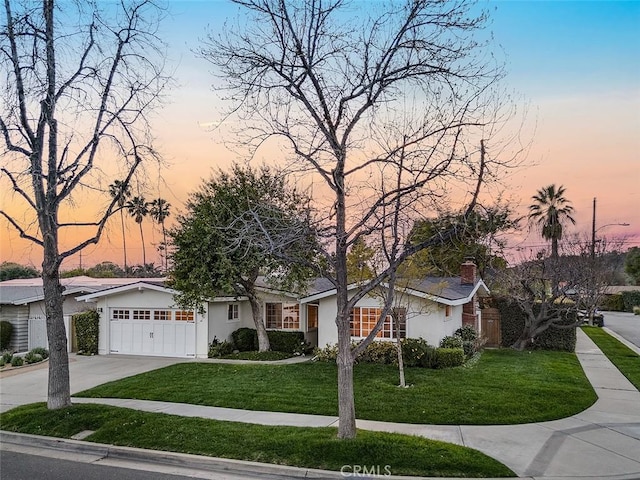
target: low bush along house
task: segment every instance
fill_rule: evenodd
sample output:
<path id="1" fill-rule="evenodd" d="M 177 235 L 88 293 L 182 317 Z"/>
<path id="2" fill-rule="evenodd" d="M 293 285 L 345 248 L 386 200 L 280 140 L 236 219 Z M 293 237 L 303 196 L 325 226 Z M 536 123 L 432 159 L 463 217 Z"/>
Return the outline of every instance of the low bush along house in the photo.
<path id="1" fill-rule="evenodd" d="M 233 331 L 242 327 L 254 328 L 250 304 L 245 298 L 217 297 L 208 301 L 201 312 L 182 309 L 175 304 L 174 297 L 175 291 L 165 286 L 145 281 L 138 281 L 78 296 L 77 300 L 90 303 L 99 313 L 99 354 L 120 354 L 186 357 L 207 357 L 209 343 L 215 339 L 228 340 Z M 471 324 L 479 331 L 480 325 L 476 296 L 487 296 L 488 290 L 482 280 L 476 277 L 476 266 L 469 262 L 462 265 L 460 277 L 433 277 L 412 281 L 399 292 L 400 306 L 406 312 L 400 336 L 421 337 L 436 346 L 442 337 L 450 335 L 464 324 Z M 302 295 L 274 290 L 263 284 L 259 288 L 261 293 L 263 318 L 267 329 L 302 331 L 312 345 L 321 346 L 337 343 L 335 289 L 327 279 L 316 279 Z M 380 313 L 380 299 L 372 296 L 360 301 L 352 314 L 352 336 L 356 339 L 366 336 L 373 327 Z M 378 336 L 382 340 L 395 338 L 389 318 Z"/>

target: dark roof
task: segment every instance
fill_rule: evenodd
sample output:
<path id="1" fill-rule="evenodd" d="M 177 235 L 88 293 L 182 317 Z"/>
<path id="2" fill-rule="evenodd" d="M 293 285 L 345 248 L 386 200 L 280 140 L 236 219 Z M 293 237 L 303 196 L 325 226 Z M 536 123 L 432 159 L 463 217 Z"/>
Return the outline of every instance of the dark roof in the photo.
<path id="1" fill-rule="evenodd" d="M 408 281 L 408 287 L 414 290 L 430 295 L 450 300 L 457 300 L 467 298 L 473 291 L 480 280 L 476 280 L 475 284 L 461 284 L 460 277 L 427 277 L 421 280 Z"/>

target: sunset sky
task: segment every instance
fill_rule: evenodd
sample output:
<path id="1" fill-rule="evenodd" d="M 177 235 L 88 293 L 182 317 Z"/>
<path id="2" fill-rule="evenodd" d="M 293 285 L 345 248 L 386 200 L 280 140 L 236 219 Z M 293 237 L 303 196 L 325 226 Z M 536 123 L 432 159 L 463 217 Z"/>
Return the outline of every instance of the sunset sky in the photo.
<path id="1" fill-rule="evenodd" d="M 524 168 L 505 179 L 506 194 L 518 201 L 523 215 L 535 190 L 550 184 L 564 185 L 574 208 L 577 225 L 568 231 L 590 232 L 593 198 L 597 196 L 597 235 L 624 236 L 626 247 L 640 246 L 640 1 L 509 1 L 491 0 L 482 5 L 488 5 L 497 55 L 505 58 L 508 72 L 506 84 L 528 107 L 526 133 L 533 135 Z M 169 65 L 174 69 L 177 83 L 168 94 L 166 107 L 157 112 L 154 123 L 158 146 L 168 163 L 159 181 L 157 171 L 149 170 L 150 199 L 160 196 L 171 202 L 174 218 L 188 196 L 213 169 L 224 168 L 239 157 L 225 148 L 220 133 L 206 127 L 220 120 L 219 99 L 210 87 L 213 82 L 210 65 L 193 54 L 209 28 L 213 30 L 236 10 L 225 1 L 187 1 L 171 0 L 169 14 L 162 28 L 169 50 Z M 39 248 L 21 240 L 5 221 L 0 226 L 0 261 L 11 260 L 39 267 L 42 259 Z M 115 217 L 102 242 L 83 251 L 82 266 L 90 266 L 107 259 L 122 265 L 122 250 L 119 217 Z M 130 264 L 142 262 L 138 227 L 129 220 L 127 247 Z M 147 260 L 161 263 L 153 245 L 162 239 L 149 220 L 146 225 Z M 533 233 L 524 232 L 511 241 L 512 249 L 541 245 L 541 240 Z M 74 256 L 63 268 L 77 267 L 81 258 Z M 0 193 L 0 203 L 12 202 L 9 193 L 4 191 Z M 629 227 L 610 225 L 618 223 L 630 223 Z"/>

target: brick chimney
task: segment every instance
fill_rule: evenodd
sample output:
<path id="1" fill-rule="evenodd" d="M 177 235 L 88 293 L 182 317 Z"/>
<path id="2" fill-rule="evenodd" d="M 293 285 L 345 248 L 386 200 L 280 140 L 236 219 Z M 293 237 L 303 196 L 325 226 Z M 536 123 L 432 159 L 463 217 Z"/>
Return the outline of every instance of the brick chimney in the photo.
<path id="1" fill-rule="evenodd" d="M 461 285 L 471 285 L 475 284 L 477 268 L 474 262 L 470 260 L 465 260 L 465 262 L 461 264 L 460 274 L 461 280 L 460 279 Z"/>

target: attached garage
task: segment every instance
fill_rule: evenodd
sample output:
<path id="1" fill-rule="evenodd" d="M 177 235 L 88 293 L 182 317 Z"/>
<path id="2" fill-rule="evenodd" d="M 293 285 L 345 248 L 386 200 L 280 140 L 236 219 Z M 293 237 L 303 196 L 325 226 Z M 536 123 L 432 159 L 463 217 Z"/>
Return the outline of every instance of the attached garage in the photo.
<path id="1" fill-rule="evenodd" d="M 118 287 L 79 297 L 77 300 L 94 303 L 100 316 L 98 354 L 117 354 L 193 358 L 199 356 L 206 356 L 207 351 L 206 336 L 207 322 L 193 310 L 184 310 L 175 305 L 173 297 L 176 292 L 163 286 L 140 282 Z M 205 335 L 203 345 L 198 345 L 198 335 Z"/>
<path id="2" fill-rule="evenodd" d="M 109 320 L 110 340 L 109 353 L 116 354 L 153 355 L 176 357 L 195 357 L 195 317 L 194 312 L 175 309 L 165 309 L 127 308 L 111 307 L 109 313 Z"/>

